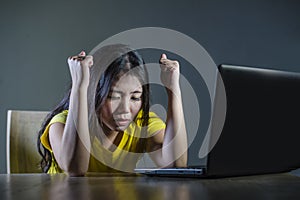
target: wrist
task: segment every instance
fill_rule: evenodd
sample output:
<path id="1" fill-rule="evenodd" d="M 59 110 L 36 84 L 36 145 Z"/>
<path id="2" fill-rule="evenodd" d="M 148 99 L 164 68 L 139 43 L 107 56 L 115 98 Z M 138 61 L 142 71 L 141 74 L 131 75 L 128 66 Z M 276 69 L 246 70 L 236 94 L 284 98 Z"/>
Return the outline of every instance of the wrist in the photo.
<path id="1" fill-rule="evenodd" d="M 88 87 L 84 85 L 74 85 L 76 86 L 72 86 L 71 92 L 74 94 L 82 94 L 87 93 L 88 89 Z"/>
<path id="2" fill-rule="evenodd" d="M 179 83 L 177 84 L 173 84 L 167 87 L 165 87 L 168 95 L 181 95 L 181 91 Z"/>
<path id="3" fill-rule="evenodd" d="M 169 88 L 166 88 L 167 94 L 169 99 L 174 99 L 174 98 L 178 99 L 177 98 L 181 99 L 181 92 L 180 88 L 171 88 L 173 89 Z"/>
<path id="4" fill-rule="evenodd" d="M 72 90 L 82 91 L 81 90 L 83 91 L 88 89 L 89 83 L 84 82 L 80 82 L 74 83 L 73 81 L 72 86 Z"/>

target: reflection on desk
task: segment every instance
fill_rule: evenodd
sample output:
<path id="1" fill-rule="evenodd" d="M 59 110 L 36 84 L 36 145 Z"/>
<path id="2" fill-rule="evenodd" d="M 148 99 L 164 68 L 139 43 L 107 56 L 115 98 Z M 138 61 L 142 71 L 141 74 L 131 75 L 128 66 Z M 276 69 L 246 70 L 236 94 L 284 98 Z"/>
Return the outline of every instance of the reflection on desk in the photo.
<path id="1" fill-rule="evenodd" d="M 282 174 L 277 174 L 229 178 L 211 179 L 181 178 L 149 177 L 143 176 L 125 175 L 97 174 L 91 174 L 85 177 L 69 177 L 63 174 L 54 175 L 38 174 L 13 174 L 9 175 L 5 174 L 0 175 L 0 182 L 1 188 L 0 199 L 36 199 L 57 200 L 62 199 L 66 200 L 71 199 L 128 199 L 132 200 L 139 199 L 153 199 L 157 200 L 164 199 L 180 200 L 197 199 L 253 199 L 257 200 L 262 199 L 300 199 L 300 177 L 296 174 L 284 173 Z"/>

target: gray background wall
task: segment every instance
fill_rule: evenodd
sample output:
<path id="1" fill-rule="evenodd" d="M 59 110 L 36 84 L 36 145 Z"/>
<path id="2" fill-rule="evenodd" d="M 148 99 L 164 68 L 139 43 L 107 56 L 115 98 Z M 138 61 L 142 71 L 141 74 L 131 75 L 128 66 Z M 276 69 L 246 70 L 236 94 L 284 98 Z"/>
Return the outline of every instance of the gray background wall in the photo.
<path id="1" fill-rule="evenodd" d="M 238 64 L 300 72 L 299 54 L 300 50 L 300 1 L 294 0 L 284 0 L 280 1 L 270 0 L 183 0 L 119 1 L 110 0 L 76 1 L 33 1 L 1 0 L 0 13 L 0 140 L 0 173 L 5 173 L 6 169 L 5 155 L 6 131 L 6 113 L 8 109 L 43 110 L 50 110 L 62 96 L 70 80 L 66 59 L 70 55 L 75 54 L 83 49 L 89 51 L 99 43 L 108 37 L 128 29 L 147 26 L 163 27 L 173 29 L 188 35 L 200 43 L 209 53 L 217 65 L 223 63 Z"/>

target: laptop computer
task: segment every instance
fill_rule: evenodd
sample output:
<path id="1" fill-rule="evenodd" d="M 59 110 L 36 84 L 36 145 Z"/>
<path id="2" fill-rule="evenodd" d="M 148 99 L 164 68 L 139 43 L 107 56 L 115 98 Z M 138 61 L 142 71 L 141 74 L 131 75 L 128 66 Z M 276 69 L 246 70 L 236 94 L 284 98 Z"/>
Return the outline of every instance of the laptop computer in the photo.
<path id="1" fill-rule="evenodd" d="M 230 65 L 219 65 L 219 71 L 223 81 L 226 93 L 226 118 L 219 137 L 215 145 L 210 142 L 212 148 L 204 159 L 199 157 L 195 152 L 199 152 L 203 142 L 196 138 L 189 148 L 188 152 L 188 168 L 152 169 L 145 168 L 141 169 L 135 169 L 136 172 L 152 176 L 200 177 L 223 177 L 285 172 L 300 168 L 300 73 L 288 72 L 278 70 L 257 68 L 253 67 Z M 219 115 L 222 94 L 220 76 L 217 81 L 213 106 L 211 126 L 209 134 L 210 141 L 218 134 L 216 131 L 220 120 L 215 120 Z"/>

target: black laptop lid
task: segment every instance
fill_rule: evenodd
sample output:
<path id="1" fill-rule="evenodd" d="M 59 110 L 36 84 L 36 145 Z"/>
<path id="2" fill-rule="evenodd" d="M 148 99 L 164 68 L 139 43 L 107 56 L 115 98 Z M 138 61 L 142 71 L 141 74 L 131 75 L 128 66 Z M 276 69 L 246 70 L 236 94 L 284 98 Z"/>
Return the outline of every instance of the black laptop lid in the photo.
<path id="1" fill-rule="evenodd" d="M 226 118 L 221 135 L 217 143 L 209 154 L 208 161 L 208 173 L 211 175 L 221 176 L 242 175 L 281 172 L 300 167 L 300 74 L 273 70 L 227 65 L 220 65 L 219 70 L 225 86 L 227 101 L 227 107 Z"/>

